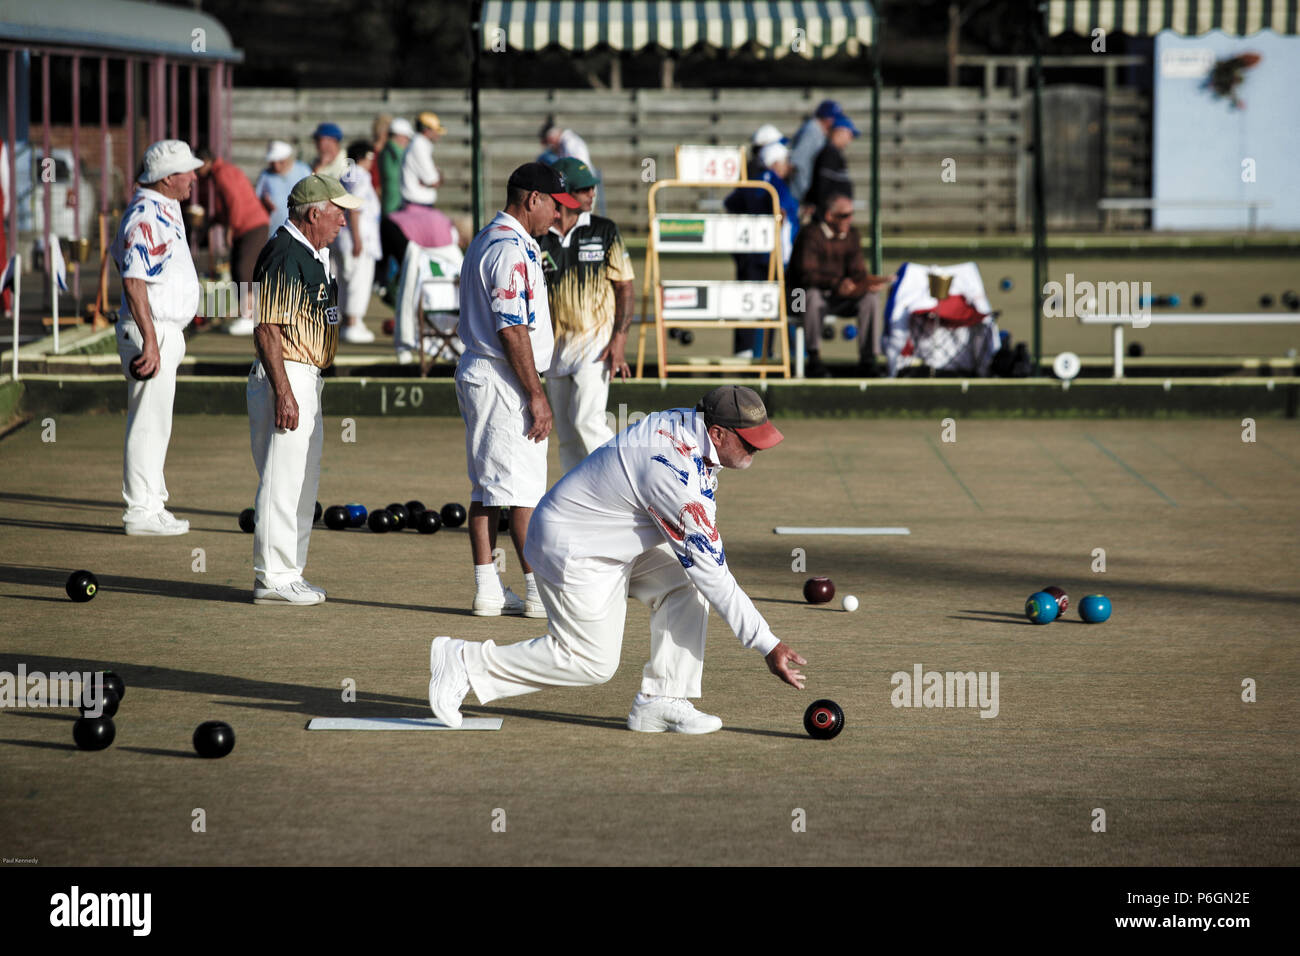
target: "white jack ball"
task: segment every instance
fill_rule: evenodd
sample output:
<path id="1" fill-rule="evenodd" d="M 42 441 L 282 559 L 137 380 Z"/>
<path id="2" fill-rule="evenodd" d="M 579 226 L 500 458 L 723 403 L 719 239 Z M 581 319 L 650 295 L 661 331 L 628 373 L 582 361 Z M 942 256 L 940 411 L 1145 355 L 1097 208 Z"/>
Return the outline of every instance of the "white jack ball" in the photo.
<path id="1" fill-rule="evenodd" d="M 846 595 L 842 600 L 842 607 L 847 612 L 853 612 L 857 610 L 859 605 L 858 599 L 852 595 Z"/>

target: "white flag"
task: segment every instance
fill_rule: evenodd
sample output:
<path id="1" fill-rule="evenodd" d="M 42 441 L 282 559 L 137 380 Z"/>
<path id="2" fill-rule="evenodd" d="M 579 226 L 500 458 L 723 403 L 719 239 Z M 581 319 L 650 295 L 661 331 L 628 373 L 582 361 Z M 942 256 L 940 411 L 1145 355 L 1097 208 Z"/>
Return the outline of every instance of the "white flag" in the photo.
<path id="1" fill-rule="evenodd" d="M 50 265 L 53 269 L 60 291 L 67 292 L 66 267 L 62 253 L 61 244 L 57 237 L 52 236 L 50 242 Z"/>

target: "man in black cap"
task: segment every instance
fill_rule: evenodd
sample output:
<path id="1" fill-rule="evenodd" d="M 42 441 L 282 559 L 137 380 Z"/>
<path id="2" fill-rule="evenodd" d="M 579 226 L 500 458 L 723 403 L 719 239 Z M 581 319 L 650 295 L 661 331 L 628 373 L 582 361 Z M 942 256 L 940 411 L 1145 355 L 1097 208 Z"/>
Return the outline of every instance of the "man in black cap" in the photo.
<path id="1" fill-rule="evenodd" d="M 559 219 L 559 206 L 578 207 L 560 173 L 536 161 L 517 168 L 508 179 L 505 208 L 469 243 L 460 274 L 460 317 L 458 333 L 464 345 L 455 376 L 458 403 L 465 422 L 468 474 L 471 484 L 469 528 L 476 589 L 472 610 L 476 616 L 498 616 L 504 613 L 545 617 L 530 565 L 524 555 L 525 537 L 533 510 L 546 489 L 547 438 L 552 428 L 552 412 L 538 373 L 551 365 L 554 340 L 540 247 L 534 237 L 544 235 Z M 510 506 L 510 532 L 525 575 L 525 594 L 522 598 L 502 585 L 492 559 L 501 506 Z"/>
<path id="2" fill-rule="evenodd" d="M 503 646 L 437 637 L 431 644 L 429 698 L 434 715 L 451 727 L 461 726 L 460 703 L 472 688 L 480 704 L 549 687 L 594 685 L 610 680 L 619 664 L 628 596 L 650 607 L 651 652 L 628 722 L 629 729 L 642 732 L 710 733 L 722 727 L 721 719 L 698 711 L 687 698 L 700 697 L 709 607 L 718 613 L 746 647 L 762 653 L 772 674 L 801 690 L 805 680 L 796 666 L 807 662 L 777 637 L 731 574 L 716 519 L 717 474 L 724 468 L 748 469 L 758 451 L 776 446 L 784 436 L 770 423 L 759 394 L 740 386 L 723 386 L 707 394 L 694 410 L 682 408 L 651 414 L 593 452 L 545 495 L 533 514 L 526 549 L 549 620 L 548 633 L 539 639 Z"/>

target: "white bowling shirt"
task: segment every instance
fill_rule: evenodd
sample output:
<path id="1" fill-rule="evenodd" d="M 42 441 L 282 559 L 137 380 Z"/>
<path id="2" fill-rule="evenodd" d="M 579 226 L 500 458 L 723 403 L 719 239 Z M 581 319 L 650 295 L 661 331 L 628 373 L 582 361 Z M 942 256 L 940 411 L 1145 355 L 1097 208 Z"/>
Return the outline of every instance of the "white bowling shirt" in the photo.
<path id="1" fill-rule="evenodd" d="M 460 274 L 460 320 L 458 332 L 465 347 L 465 355 L 507 361 L 498 333 L 504 329 L 522 325 L 528 327 L 535 366 L 540 373 L 550 367 L 554 345 L 554 338 L 539 245 L 513 217 L 502 211 L 472 241 L 466 251 Z"/>
<path id="2" fill-rule="evenodd" d="M 435 205 L 437 200 L 437 188 L 423 184 L 437 181 L 439 175 L 434 159 L 434 144 L 429 138 L 421 133 L 417 133 L 411 140 L 403 157 L 402 165 L 401 196 L 406 201 L 422 205 Z"/>
<path id="3" fill-rule="evenodd" d="M 615 436 L 557 482 L 538 504 L 529 526 L 524 555 L 539 576 L 566 591 L 579 592 L 615 586 L 610 579 L 646 551 L 667 541 L 695 586 L 746 647 L 767 655 L 780 641 L 731 574 L 716 521 L 716 493 L 719 465 L 702 415 L 688 408 L 654 413 Z"/>
<path id="4" fill-rule="evenodd" d="M 110 251 L 123 279 L 141 279 L 147 283 L 147 297 L 152 320 L 184 327 L 195 317 L 200 305 L 201 289 L 186 237 L 180 203 L 146 187 L 139 187 L 124 214 Z M 120 317 L 132 319 L 124 287 L 122 295 Z"/>

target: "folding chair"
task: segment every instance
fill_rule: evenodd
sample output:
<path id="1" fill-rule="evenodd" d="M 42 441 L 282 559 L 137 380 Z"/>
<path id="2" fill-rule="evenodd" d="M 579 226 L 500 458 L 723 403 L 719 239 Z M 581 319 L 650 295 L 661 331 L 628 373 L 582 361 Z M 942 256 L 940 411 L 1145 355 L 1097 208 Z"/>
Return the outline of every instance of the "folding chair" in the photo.
<path id="1" fill-rule="evenodd" d="M 421 376 L 426 377 L 435 361 L 443 357 L 455 362 L 464 349 L 457 335 L 459 316 L 459 275 L 435 275 L 422 278 L 420 285 L 420 323 L 418 347 L 420 356 Z M 430 262 L 431 271 L 442 271 L 436 262 Z"/>

